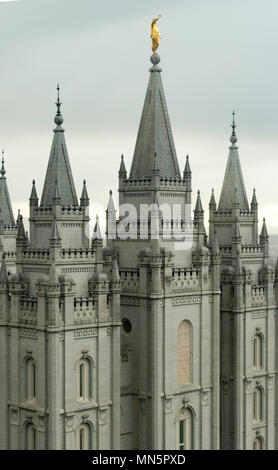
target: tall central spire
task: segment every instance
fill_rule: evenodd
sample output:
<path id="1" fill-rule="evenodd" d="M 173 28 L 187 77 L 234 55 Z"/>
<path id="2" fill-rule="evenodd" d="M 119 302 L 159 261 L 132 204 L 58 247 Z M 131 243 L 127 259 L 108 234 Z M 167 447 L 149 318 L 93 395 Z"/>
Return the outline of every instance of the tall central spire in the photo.
<path id="1" fill-rule="evenodd" d="M 238 153 L 237 140 L 235 118 L 235 114 L 233 110 L 232 134 L 230 139 L 231 145 L 229 148 L 230 150 L 227 164 L 224 179 L 221 193 L 219 203 L 218 209 L 232 209 L 235 191 L 236 188 L 237 194 L 240 209 L 248 210 L 249 206 L 243 177 Z"/>
<path id="2" fill-rule="evenodd" d="M 157 164 L 160 170 L 160 176 L 175 177 L 180 177 L 180 172 L 170 123 L 161 77 L 161 69 L 158 65 L 161 59 L 158 54 L 151 55 L 151 61 L 153 65 L 150 69 L 150 76 L 141 118 L 131 169 L 130 173 L 130 177 L 136 177 L 151 176 L 155 161 L 155 154 L 156 156 Z"/>
<path id="3" fill-rule="evenodd" d="M 49 159 L 47 171 L 41 201 L 41 205 L 44 206 L 51 205 L 55 190 L 57 186 L 61 200 L 61 204 L 66 205 L 78 205 L 78 201 L 75 188 L 65 139 L 63 125 L 63 118 L 61 113 L 60 88 L 58 84 L 57 89 L 57 103 L 56 101 L 57 111 L 54 121 L 56 125 L 54 132 L 53 142 Z"/>

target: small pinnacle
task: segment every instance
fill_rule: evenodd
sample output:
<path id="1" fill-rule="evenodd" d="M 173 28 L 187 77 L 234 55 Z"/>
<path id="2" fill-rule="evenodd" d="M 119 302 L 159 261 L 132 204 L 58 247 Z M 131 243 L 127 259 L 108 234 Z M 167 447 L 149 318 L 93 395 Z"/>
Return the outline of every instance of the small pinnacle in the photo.
<path id="1" fill-rule="evenodd" d="M 4 159 L 4 150 L 2 150 L 2 167 L 0 172 L 2 177 L 4 177 L 6 173 L 6 171 L 4 165 L 5 160 Z"/>
<path id="2" fill-rule="evenodd" d="M 237 140 L 236 132 L 235 131 L 236 127 L 235 120 L 235 112 L 233 109 L 233 121 L 231 126 L 232 128 L 232 134 L 230 140 L 230 141 L 232 144 L 236 144 Z"/>
<path id="3" fill-rule="evenodd" d="M 60 100 L 60 87 L 58 83 L 57 88 L 57 103 L 56 101 L 57 110 L 56 115 L 54 121 L 57 126 L 62 125 L 63 123 L 63 119 L 60 108 L 62 104 Z"/>
<path id="4" fill-rule="evenodd" d="M 110 189 L 109 194 L 112 195 L 112 190 L 111 191 Z"/>

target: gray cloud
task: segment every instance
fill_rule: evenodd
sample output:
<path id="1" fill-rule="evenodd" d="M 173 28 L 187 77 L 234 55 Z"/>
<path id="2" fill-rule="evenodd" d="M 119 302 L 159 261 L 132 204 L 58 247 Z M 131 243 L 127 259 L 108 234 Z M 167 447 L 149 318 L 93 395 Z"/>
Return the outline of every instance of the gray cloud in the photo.
<path id="1" fill-rule="evenodd" d="M 207 206 L 211 186 L 219 195 L 227 157 L 232 109 L 236 108 L 241 160 L 249 196 L 253 187 L 257 185 L 260 198 L 266 206 L 277 202 L 276 194 L 277 100 L 278 69 L 275 58 L 278 40 L 277 21 L 278 6 L 276 0 L 268 0 L 267 9 L 264 0 L 196 0 L 181 1 L 159 0 L 134 2 L 123 0 L 101 2 L 93 0 L 25 0 L 20 2 L 8 2 L 0 5 L 0 52 L 1 74 L 0 103 L 0 146 L 6 149 L 9 184 L 12 199 L 19 202 L 29 197 L 30 183 L 34 176 L 38 181 L 38 187 L 42 187 L 52 135 L 56 83 L 60 81 L 67 138 L 75 180 L 80 191 L 82 178 L 86 175 L 91 196 L 105 203 L 105 192 L 117 186 L 117 173 L 120 153 L 125 153 L 128 166 L 131 160 L 148 78 L 150 47 L 149 28 L 152 17 L 159 13 L 163 15 L 160 26 L 162 38 L 160 50 L 164 86 L 179 158 L 183 166 L 186 153 L 190 153 L 195 189 L 202 189 L 203 205 Z M 272 226 L 276 226 L 276 211 L 263 208 L 269 212 Z"/>

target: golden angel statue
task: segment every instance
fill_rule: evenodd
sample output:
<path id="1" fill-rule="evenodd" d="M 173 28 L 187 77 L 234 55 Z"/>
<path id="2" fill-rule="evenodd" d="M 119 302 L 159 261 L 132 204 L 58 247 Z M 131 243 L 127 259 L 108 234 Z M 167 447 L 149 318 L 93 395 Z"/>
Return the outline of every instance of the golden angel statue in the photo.
<path id="1" fill-rule="evenodd" d="M 155 55 L 157 52 L 157 51 L 161 37 L 160 38 L 159 30 L 157 25 L 157 21 L 161 18 L 161 15 L 159 15 L 158 18 L 152 20 L 151 27 L 151 32 L 152 46 L 152 50 Z"/>

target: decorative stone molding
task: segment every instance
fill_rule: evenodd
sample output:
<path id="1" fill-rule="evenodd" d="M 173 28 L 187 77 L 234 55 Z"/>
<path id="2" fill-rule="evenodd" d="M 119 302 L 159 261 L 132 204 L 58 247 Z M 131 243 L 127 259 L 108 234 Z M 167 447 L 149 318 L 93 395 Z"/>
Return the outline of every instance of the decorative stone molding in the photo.
<path id="1" fill-rule="evenodd" d="M 175 306 L 190 304 L 197 304 L 201 303 L 201 297 L 199 296 L 183 296 L 185 297 L 180 297 L 172 298 L 172 305 Z"/>
<path id="2" fill-rule="evenodd" d="M 37 340 L 38 336 L 38 332 L 36 330 L 30 329 L 25 329 L 21 328 L 19 331 L 19 336 L 24 338 L 33 339 Z"/>
<path id="3" fill-rule="evenodd" d="M 97 331 L 97 329 L 84 329 L 82 330 L 78 330 L 74 331 L 74 339 L 81 339 L 91 337 L 98 336 Z"/>
<path id="4" fill-rule="evenodd" d="M 255 319 L 259 318 L 263 318 L 267 316 L 267 312 L 265 309 L 264 311 L 260 311 L 254 312 L 252 314 L 252 318 Z"/>
<path id="5" fill-rule="evenodd" d="M 139 298 L 135 297 L 123 296 L 121 296 L 121 305 L 136 306 L 136 307 L 139 306 L 140 301 Z"/>

